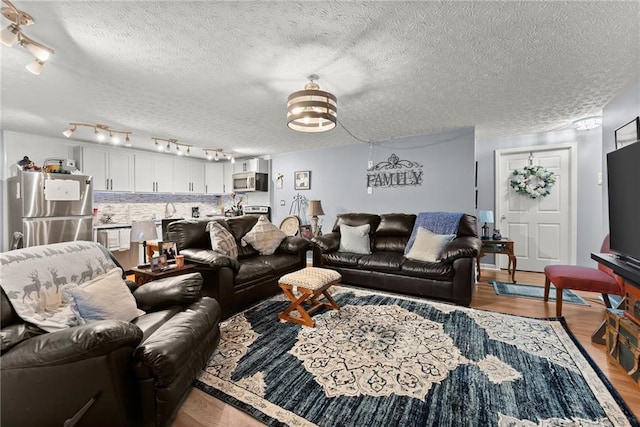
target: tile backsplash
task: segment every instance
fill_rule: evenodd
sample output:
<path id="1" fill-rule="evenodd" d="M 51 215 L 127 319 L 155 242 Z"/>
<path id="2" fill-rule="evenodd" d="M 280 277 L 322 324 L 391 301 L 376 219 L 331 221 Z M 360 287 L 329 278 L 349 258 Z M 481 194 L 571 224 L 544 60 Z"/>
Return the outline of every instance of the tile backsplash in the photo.
<path id="1" fill-rule="evenodd" d="M 98 209 L 97 215 L 99 220 L 104 215 L 110 215 L 112 223 L 130 223 L 134 221 L 161 219 L 166 217 L 167 212 L 171 218 L 192 218 L 192 207 L 199 207 L 200 218 L 209 215 L 224 215 L 224 211 L 231 209 L 234 205 L 234 200 L 230 195 L 205 195 L 136 193 L 102 192 L 94 192 L 94 208 Z M 235 202 L 240 201 L 240 196 L 237 196 Z"/>

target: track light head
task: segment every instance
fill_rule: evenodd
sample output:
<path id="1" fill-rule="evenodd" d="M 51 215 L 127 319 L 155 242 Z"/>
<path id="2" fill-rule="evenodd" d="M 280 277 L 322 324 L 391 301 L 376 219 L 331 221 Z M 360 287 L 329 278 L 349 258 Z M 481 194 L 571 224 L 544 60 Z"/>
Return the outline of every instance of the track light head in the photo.
<path id="1" fill-rule="evenodd" d="M 233 155 L 231 158 L 231 163 L 234 164 L 235 164 L 236 160 L 235 162 L 235 158 Z"/>
<path id="2" fill-rule="evenodd" d="M 39 75 L 41 72 L 43 68 L 44 64 L 44 62 L 36 58 L 34 61 L 25 66 L 26 69 L 30 72 L 35 75 Z"/>
<path id="3" fill-rule="evenodd" d="M 38 59 L 43 62 L 48 60 L 50 56 L 53 52 L 53 50 L 23 35 L 19 36 L 20 44 L 25 47 L 28 51 Z"/>
<path id="4" fill-rule="evenodd" d="M 130 137 L 128 132 L 126 135 L 125 142 L 125 146 L 129 146 L 128 147 L 132 145 L 131 142 Z"/>
<path id="5" fill-rule="evenodd" d="M 77 130 L 76 126 L 74 126 L 70 128 L 64 131 L 63 130 L 63 135 L 68 138 L 72 136 L 76 131 Z"/>
<path id="6" fill-rule="evenodd" d="M 14 46 L 18 39 L 18 34 L 20 30 L 18 26 L 14 24 L 12 24 L 2 30 L 0 34 L 1 38 L 0 39 L 1 43 L 9 47 Z"/>

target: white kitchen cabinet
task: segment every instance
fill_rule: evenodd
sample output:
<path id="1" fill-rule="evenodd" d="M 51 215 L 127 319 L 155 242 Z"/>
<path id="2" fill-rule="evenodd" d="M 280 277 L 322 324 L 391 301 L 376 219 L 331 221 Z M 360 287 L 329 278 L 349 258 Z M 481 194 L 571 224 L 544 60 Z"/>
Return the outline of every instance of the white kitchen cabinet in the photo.
<path id="1" fill-rule="evenodd" d="M 258 172 L 269 173 L 269 167 L 268 160 L 257 158 L 252 158 L 250 159 L 237 159 L 233 169 L 234 173 L 249 172 Z"/>
<path id="2" fill-rule="evenodd" d="M 174 191 L 177 193 L 205 193 L 205 174 L 204 163 L 200 161 L 185 159 L 175 159 L 175 174 Z"/>
<path id="3" fill-rule="evenodd" d="M 133 170 L 134 166 L 133 155 L 127 152 L 88 147 L 75 147 L 74 154 L 79 163 L 79 168 L 83 173 L 93 176 L 93 187 L 94 191 L 118 191 L 127 192 L 133 190 Z"/>
<path id="4" fill-rule="evenodd" d="M 216 162 L 205 163 L 205 192 L 208 194 L 222 194 L 225 192 L 224 189 L 225 182 L 224 181 L 224 163 Z"/>
<path id="5" fill-rule="evenodd" d="M 168 156 L 158 155 L 135 154 L 135 192 L 153 192 L 170 193 L 174 191 L 174 159 Z"/>

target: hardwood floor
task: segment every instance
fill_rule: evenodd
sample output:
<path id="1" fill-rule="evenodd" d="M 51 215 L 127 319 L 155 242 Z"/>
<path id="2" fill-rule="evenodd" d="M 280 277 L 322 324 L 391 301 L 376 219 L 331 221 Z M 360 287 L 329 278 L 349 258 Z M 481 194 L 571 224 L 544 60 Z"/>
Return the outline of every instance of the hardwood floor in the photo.
<path id="1" fill-rule="evenodd" d="M 604 345 L 593 344 L 590 336 L 604 318 L 605 307 L 599 299 L 599 294 L 587 292 L 577 292 L 592 306 L 586 307 L 563 303 L 563 314 L 571 331 L 622 397 L 636 417 L 640 419 L 640 389 L 619 366 L 608 362 Z M 199 390 L 194 388 L 190 393 L 178 413 L 173 426 L 178 427 L 247 427 L 264 426 L 260 422 L 242 412 Z M 510 281 L 508 273 L 504 270 L 499 271 L 482 269 L 482 281 L 477 284 L 471 306 L 475 308 L 532 317 L 555 317 L 555 303 L 515 297 L 497 296 L 488 280 Z M 516 276 L 517 283 L 544 285 L 544 274 L 517 271 Z"/>

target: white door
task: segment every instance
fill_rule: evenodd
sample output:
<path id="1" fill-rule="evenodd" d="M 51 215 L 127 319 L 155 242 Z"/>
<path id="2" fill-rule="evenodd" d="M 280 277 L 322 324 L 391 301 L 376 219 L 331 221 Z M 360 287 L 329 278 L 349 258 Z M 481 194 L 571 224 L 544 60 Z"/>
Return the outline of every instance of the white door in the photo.
<path id="1" fill-rule="evenodd" d="M 576 256 L 576 201 L 577 197 L 576 182 L 577 177 L 576 146 L 572 144 L 540 146 L 496 151 L 496 221 L 495 228 L 499 228 L 503 236 L 513 240 L 518 270 L 541 272 L 548 264 L 574 264 Z M 547 196 L 534 199 L 526 195 L 518 194 L 510 185 L 512 172 L 528 164 L 539 165 L 553 171 L 556 177 L 556 182 Z M 507 268 L 507 257 L 496 255 L 499 268 Z"/>

